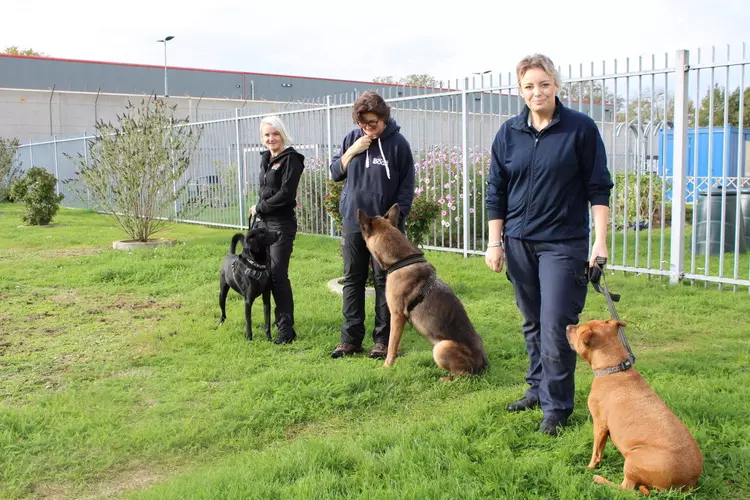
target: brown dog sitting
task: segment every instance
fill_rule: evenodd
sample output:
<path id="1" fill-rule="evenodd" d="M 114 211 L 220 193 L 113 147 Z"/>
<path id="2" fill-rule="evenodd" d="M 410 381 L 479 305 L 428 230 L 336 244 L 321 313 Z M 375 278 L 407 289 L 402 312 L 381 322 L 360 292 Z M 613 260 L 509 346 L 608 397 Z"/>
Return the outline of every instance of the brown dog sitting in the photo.
<path id="1" fill-rule="evenodd" d="M 623 361 L 628 359 L 628 352 L 618 338 L 618 327 L 627 324 L 613 319 L 606 321 L 592 321 L 577 326 L 571 325 L 567 327 L 567 337 L 569 342 L 583 359 L 592 367 L 595 375 L 588 400 L 588 407 L 593 418 L 594 434 L 593 454 L 587 468 L 594 468 L 600 463 L 608 435 L 625 459 L 624 466 L 624 480 L 619 487 L 631 491 L 637 484 L 642 493 L 649 494 L 648 487 L 660 490 L 674 488 L 683 490 L 694 486 L 702 472 L 703 458 L 697 443 L 686 427 L 632 365 Z M 593 480 L 599 484 L 615 485 L 597 474 Z"/>
<path id="2" fill-rule="evenodd" d="M 435 268 L 425 260 L 421 253 L 397 228 L 400 213 L 398 205 L 394 204 L 384 217 L 378 216 L 370 217 L 358 209 L 358 216 L 363 237 L 370 252 L 387 274 L 386 287 L 386 298 L 391 318 L 389 343 L 385 366 L 390 367 L 395 361 L 405 325 L 408 321 L 433 344 L 433 358 L 438 366 L 454 375 L 472 375 L 481 373 L 489 364 L 480 335 L 476 332 L 461 302 L 448 286 L 436 277 Z M 444 377 L 440 380 L 451 380 L 453 377 Z"/>

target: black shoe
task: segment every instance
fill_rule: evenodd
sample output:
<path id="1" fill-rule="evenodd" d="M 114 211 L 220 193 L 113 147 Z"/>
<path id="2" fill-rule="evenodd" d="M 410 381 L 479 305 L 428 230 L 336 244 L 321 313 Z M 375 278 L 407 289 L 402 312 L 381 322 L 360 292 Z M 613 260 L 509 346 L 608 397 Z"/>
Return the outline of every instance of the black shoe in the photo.
<path id="1" fill-rule="evenodd" d="M 346 343 L 341 344 L 337 345 L 331 355 L 332 358 L 338 358 L 355 354 L 363 352 L 363 347 L 352 344 Z"/>
<path id="2" fill-rule="evenodd" d="M 557 436 L 561 429 L 567 425 L 567 420 L 560 420 L 552 418 L 544 418 L 540 424 L 538 432 L 548 435 L 553 436 Z"/>
<path id="3" fill-rule="evenodd" d="M 275 344 L 281 344 L 292 343 L 297 338 L 296 334 L 293 330 L 290 332 L 280 332 L 274 341 Z"/>
<path id="4" fill-rule="evenodd" d="M 524 397 L 508 405 L 505 409 L 509 412 L 517 412 L 536 408 L 540 405 L 538 400 L 530 399 L 525 396 Z"/>

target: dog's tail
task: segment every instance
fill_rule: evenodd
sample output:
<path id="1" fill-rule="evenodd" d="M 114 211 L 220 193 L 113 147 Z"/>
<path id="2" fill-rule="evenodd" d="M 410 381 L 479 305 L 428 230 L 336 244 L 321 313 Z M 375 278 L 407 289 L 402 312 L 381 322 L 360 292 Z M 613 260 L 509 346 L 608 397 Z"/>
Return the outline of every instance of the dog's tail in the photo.
<path id="1" fill-rule="evenodd" d="M 230 252 L 228 252 L 232 255 L 236 255 L 236 246 L 238 242 L 243 240 L 245 236 L 241 233 L 237 233 L 233 235 L 230 246 Z"/>

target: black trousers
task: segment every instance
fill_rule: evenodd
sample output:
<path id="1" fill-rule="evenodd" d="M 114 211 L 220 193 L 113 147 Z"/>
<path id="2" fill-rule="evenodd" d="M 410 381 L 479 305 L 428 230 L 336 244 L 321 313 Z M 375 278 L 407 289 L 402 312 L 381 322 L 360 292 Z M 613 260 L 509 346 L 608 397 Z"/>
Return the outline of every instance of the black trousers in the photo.
<path id="1" fill-rule="evenodd" d="M 376 295 L 375 320 L 373 335 L 373 343 L 379 343 L 388 344 L 390 332 L 390 316 L 385 294 L 386 278 L 386 273 L 372 257 L 360 232 L 342 234 L 342 249 L 344 265 L 343 304 L 343 324 L 341 328 L 341 343 L 347 343 L 361 346 L 365 336 L 365 291 L 371 261 L 374 272 L 374 286 Z"/>
<path id="2" fill-rule="evenodd" d="M 580 239 L 552 242 L 535 242 L 506 237 L 505 244 L 507 276 L 514 286 L 516 302 L 525 320 L 522 327 L 529 358 L 529 368 L 525 379 L 530 386 L 526 392 L 527 399 L 538 400 L 545 418 L 566 419 L 572 413 L 574 401 L 574 377 L 577 355 L 567 342 L 566 326 L 578 323 L 579 315 L 584 307 L 587 293 L 588 239 Z"/>
<path id="3" fill-rule="evenodd" d="M 292 289 L 288 274 L 289 265 L 297 230 L 297 218 L 293 216 L 287 218 L 275 219 L 257 218 L 256 227 L 263 227 L 280 233 L 280 238 L 270 247 L 272 291 L 275 307 L 275 324 L 280 335 L 284 334 L 290 336 L 294 331 L 294 302 Z"/>

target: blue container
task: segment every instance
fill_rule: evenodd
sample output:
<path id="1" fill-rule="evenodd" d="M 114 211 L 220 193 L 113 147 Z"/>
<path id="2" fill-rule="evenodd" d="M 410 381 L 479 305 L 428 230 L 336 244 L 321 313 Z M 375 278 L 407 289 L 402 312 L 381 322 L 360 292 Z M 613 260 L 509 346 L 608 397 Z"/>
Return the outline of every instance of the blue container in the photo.
<path id="1" fill-rule="evenodd" d="M 750 141 L 750 129 L 744 128 L 741 134 L 739 128 L 730 126 L 726 129 L 728 144 L 727 150 L 725 155 L 725 127 L 713 127 L 713 135 L 708 127 L 694 128 L 688 129 L 687 142 L 688 178 L 705 178 L 709 176 L 714 178 L 733 177 L 738 176 L 738 147 L 745 148 L 745 141 Z M 659 175 L 669 177 L 673 176 L 673 157 L 674 129 L 666 129 L 666 142 L 664 136 L 665 130 L 660 128 L 658 139 L 659 156 L 658 165 Z M 694 202 L 696 192 L 706 191 L 709 186 L 705 183 L 699 182 L 697 191 L 693 181 L 689 179 L 686 188 L 686 202 Z M 739 169 L 739 175 L 748 175 L 744 164 Z M 667 199 L 672 200 L 671 189 L 667 194 Z M 711 147 L 711 154 L 709 158 L 709 147 Z"/>

